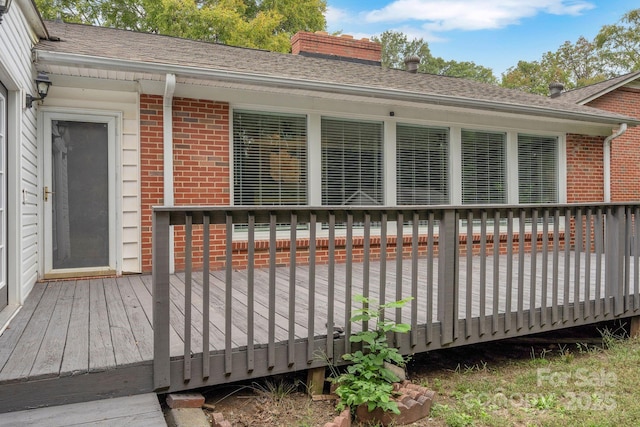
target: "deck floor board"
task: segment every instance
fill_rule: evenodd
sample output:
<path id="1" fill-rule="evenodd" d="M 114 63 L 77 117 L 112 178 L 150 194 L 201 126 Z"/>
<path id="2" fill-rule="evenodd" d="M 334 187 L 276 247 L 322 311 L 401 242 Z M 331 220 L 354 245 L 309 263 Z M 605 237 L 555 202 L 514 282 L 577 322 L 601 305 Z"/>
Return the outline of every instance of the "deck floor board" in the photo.
<path id="1" fill-rule="evenodd" d="M 94 401 L 14 412 L 3 414 L 0 418 L 0 427 L 43 426 L 51 427 L 82 426 L 101 426 L 118 427 L 128 425 L 134 425 L 138 427 L 156 427 L 166 425 L 161 408 L 156 395 L 152 393 L 140 394 L 140 395 Z"/>
<path id="2" fill-rule="evenodd" d="M 141 356 L 133 333 L 133 329 L 126 312 L 120 290 L 115 278 L 108 278 L 103 280 L 106 300 L 108 311 L 108 316 L 115 357 L 117 365 L 125 365 L 137 363 L 143 360 Z M 126 282 L 121 279 L 120 283 Z"/>
<path id="3" fill-rule="evenodd" d="M 89 303 L 90 311 L 89 334 L 89 370 L 92 371 L 111 369 L 116 366 L 116 362 L 108 316 L 107 305 L 104 290 L 104 285 L 102 279 L 90 279 L 90 296 Z"/>
<path id="4" fill-rule="evenodd" d="M 14 351 L 0 373 L 0 382 L 12 379 L 27 379 L 40 349 L 41 344 L 55 308 L 58 296 L 62 287 L 49 284 L 44 293 L 20 339 L 16 344 Z"/>
<path id="5" fill-rule="evenodd" d="M 10 327 L 5 330 L 1 336 L 0 355 L 0 373 L 17 346 L 17 344 L 26 329 L 33 314 L 43 295 L 47 284 L 37 283 L 22 308 L 10 322 Z"/>
<path id="6" fill-rule="evenodd" d="M 66 341 L 60 374 L 61 376 L 70 375 L 75 375 L 88 372 L 89 366 L 89 321 L 90 317 L 89 310 L 89 287 L 86 282 L 76 282 L 74 285 L 75 290 L 74 297 L 69 325 L 66 334 Z"/>
<path id="7" fill-rule="evenodd" d="M 57 376 L 59 374 L 66 341 L 68 326 L 73 304 L 75 290 L 75 286 L 63 286 L 60 292 L 50 321 L 48 325 L 33 366 L 28 377 L 32 379 L 37 379 Z"/>
<path id="8" fill-rule="evenodd" d="M 132 333 L 141 356 L 142 360 L 151 360 L 153 356 L 153 331 L 151 323 L 151 318 L 147 317 L 141 303 L 138 299 L 131 283 L 130 278 L 127 280 L 122 280 L 118 282 L 118 287 L 131 328 Z"/>

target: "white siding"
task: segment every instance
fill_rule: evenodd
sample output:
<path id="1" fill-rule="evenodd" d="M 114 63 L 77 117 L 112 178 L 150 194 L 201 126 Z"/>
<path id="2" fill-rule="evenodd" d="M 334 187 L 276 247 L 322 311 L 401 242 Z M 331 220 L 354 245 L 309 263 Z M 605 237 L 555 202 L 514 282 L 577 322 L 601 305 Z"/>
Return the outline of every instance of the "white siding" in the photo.
<path id="1" fill-rule="evenodd" d="M 8 143 L 9 147 L 8 168 L 9 192 L 7 201 L 9 221 L 9 303 L 21 304 L 32 288 L 38 277 L 38 264 L 39 260 L 38 247 L 38 167 L 39 163 L 36 133 L 36 109 L 23 109 L 25 93 L 34 93 L 33 79 L 35 72 L 31 59 L 31 50 L 38 38 L 29 23 L 22 7 L 32 7 L 25 1 L 14 1 L 9 13 L 5 14 L 0 25 L 0 81 L 9 89 L 9 104 Z M 29 8 L 28 12 L 33 13 Z"/>
<path id="2" fill-rule="evenodd" d="M 100 90 L 65 87 L 53 85 L 45 102 L 47 111 L 75 111 L 82 112 L 93 111 L 116 112 L 122 114 L 122 121 L 117 136 L 117 147 L 119 151 L 120 165 L 117 184 L 120 192 L 119 209 L 117 213 L 120 226 L 118 231 L 121 244 L 118 253 L 122 255 L 118 262 L 123 273 L 141 272 L 140 217 L 140 170 L 138 105 L 140 100 L 137 92 L 129 92 L 109 90 Z"/>

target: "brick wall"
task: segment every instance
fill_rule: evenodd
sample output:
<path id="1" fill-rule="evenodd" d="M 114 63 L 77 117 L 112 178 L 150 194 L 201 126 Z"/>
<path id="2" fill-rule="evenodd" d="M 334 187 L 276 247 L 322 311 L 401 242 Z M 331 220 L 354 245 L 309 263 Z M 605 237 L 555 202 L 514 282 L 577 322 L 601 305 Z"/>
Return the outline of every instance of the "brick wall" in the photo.
<path id="1" fill-rule="evenodd" d="M 604 137 L 600 137 L 571 134 L 567 134 L 567 203 L 594 202 L 600 202 L 604 200 L 604 191 L 603 182 L 604 178 L 603 165 L 603 147 Z"/>
<path id="2" fill-rule="evenodd" d="M 152 227 L 151 207 L 164 205 L 163 191 L 163 96 L 140 95 L 140 139 L 141 173 L 141 228 L 142 270 L 146 272 L 151 270 L 152 243 L 151 239 Z"/>
<path id="3" fill-rule="evenodd" d="M 615 202 L 630 201 L 636 201 L 640 200 L 640 153 L 640 128 L 629 128 L 625 134 L 613 140 L 611 151 L 611 200 Z M 604 95 L 587 105 L 604 110 L 618 113 L 640 119 L 640 90 L 636 89 L 623 87 Z"/>
<path id="4" fill-rule="evenodd" d="M 174 98 L 173 104 L 174 198 L 176 206 L 201 205 L 230 205 L 229 108 L 228 104 L 202 100 Z M 142 230 L 143 271 L 151 271 L 151 207 L 163 204 L 163 100 L 162 96 L 141 95 Z M 176 269 L 180 270 L 184 268 L 184 248 L 185 244 L 183 227 L 175 227 Z M 224 240 L 215 236 L 221 234 L 214 230 L 212 243 L 213 247 L 214 264 L 218 266 L 223 265 L 224 255 Z M 202 265 L 202 229 L 195 226 L 193 262 L 196 267 Z"/>
<path id="5" fill-rule="evenodd" d="M 306 32 L 298 32 L 291 38 L 292 54 L 296 55 L 301 54 L 311 54 L 329 56 L 335 56 L 343 58 L 350 58 L 368 61 L 381 62 L 381 44 L 372 42 L 367 39 L 356 40 L 351 36 L 347 35 L 335 36 L 330 35 L 325 32 L 318 32 L 314 33 Z"/>

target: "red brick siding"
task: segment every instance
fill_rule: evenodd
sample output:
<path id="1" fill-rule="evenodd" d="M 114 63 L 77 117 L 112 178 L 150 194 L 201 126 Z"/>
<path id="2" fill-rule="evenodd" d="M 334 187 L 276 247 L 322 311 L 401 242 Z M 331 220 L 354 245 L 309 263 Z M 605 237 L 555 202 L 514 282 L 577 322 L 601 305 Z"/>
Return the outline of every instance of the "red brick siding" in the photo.
<path id="1" fill-rule="evenodd" d="M 292 52 L 295 55 L 305 52 L 317 54 L 327 55 L 381 62 L 381 45 L 366 39 L 358 40 L 346 35 L 338 36 L 333 36 L 323 32 L 314 33 L 306 32 L 298 32 L 291 38 Z"/>
<path id="2" fill-rule="evenodd" d="M 625 134 L 613 140 L 611 151 L 611 200 L 617 202 L 636 201 L 640 200 L 640 151 L 640 128 L 629 128 Z M 636 89 L 623 87 L 602 96 L 588 104 L 589 106 L 612 112 L 618 113 L 640 119 L 640 90 Z"/>
<path id="3" fill-rule="evenodd" d="M 269 241 L 257 241 L 255 247 L 255 266 L 260 267 L 269 267 Z M 237 268 L 245 268 L 247 261 L 247 242 L 236 242 L 233 246 L 233 265 Z M 280 266 L 289 266 L 291 242 L 287 240 L 278 240 L 276 254 L 276 264 Z M 329 261 L 329 240 L 325 238 L 318 238 L 316 244 L 316 264 L 323 264 Z M 309 239 L 296 239 L 296 263 L 309 264 Z M 362 237 L 355 237 L 352 242 L 352 262 L 364 262 L 364 241 Z M 343 262 L 347 261 L 346 244 L 346 237 L 337 237 L 335 243 L 335 250 L 334 257 L 337 262 Z M 382 252 L 381 241 L 380 237 L 371 237 L 370 242 L 370 253 L 368 259 L 373 260 L 379 260 Z M 387 241 L 387 259 L 391 260 L 395 259 L 398 240 L 395 236 L 388 236 Z M 410 258 L 412 251 L 412 240 L 411 236 L 404 236 L 402 242 L 402 248 L 403 258 Z M 423 234 L 418 239 L 418 252 L 420 257 L 428 255 L 428 236 Z M 481 251 L 481 234 L 473 234 L 471 248 L 473 255 L 479 255 Z M 507 233 L 501 233 L 499 239 L 499 254 L 507 254 Z M 485 249 L 487 255 L 492 255 L 494 251 L 494 239 L 492 234 L 487 234 Z M 532 232 L 527 232 L 524 236 L 523 244 L 525 252 L 530 252 L 532 247 Z M 460 256 L 465 256 L 468 250 L 467 235 L 460 235 Z M 538 231 L 536 245 L 539 251 L 543 246 L 543 233 Z M 519 243 L 519 234 L 514 232 L 513 239 L 514 250 L 517 250 Z M 559 248 L 564 249 L 564 232 L 559 232 Z M 434 256 L 438 255 L 438 237 L 437 234 L 434 238 Z M 548 233 L 548 249 L 553 248 L 553 233 Z"/>
<path id="4" fill-rule="evenodd" d="M 604 178 L 603 169 L 603 147 L 604 137 L 599 137 L 582 135 L 567 134 L 567 203 L 592 202 L 600 202 L 604 200 L 604 191 L 603 182 Z"/>
<path id="5" fill-rule="evenodd" d="M 163 96 L 140 95 L 140 132 L 141 178 L 141 229 L 142 271 L 151 271 L 152 240 L 151 242 L 152 226 L 151 206 L 160 206 L 164 204 L 163 193 L 163 102 Z"/>
<path id="6" fill-rule="evenodd" d="M 177 206 L 202 205 L 230 205 L 229 166 L 229 104 L 202 100 L 175 98 L 173 104 L 174 199 Z M 151 207 L 163 204 L 163 100 L 162 96 L 141 95 L 142 228 L 142 261 L 143 271 L 151 271 Z M 184 251 L 185 243 L 183 227 L 175 227 L 176 269 L 180 270 L 184 268 Z M 193 251 L 193 260 L 195 268 L 202 264 L 202 227 L 194 227 Z M 212 261 L 221 266 L 224 259 L 224 240 L 213 235 L 212 242 Z"/>

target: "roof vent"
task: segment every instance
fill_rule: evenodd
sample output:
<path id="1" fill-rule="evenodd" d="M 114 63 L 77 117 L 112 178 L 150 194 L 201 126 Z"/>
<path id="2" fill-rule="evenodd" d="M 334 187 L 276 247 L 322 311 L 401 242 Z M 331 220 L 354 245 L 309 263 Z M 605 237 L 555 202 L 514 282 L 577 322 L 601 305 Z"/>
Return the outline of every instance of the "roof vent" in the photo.
<path id="1" fill-rule="evenodd" d="M 562 91 L 564 90 L 564 86 L 562 83 L 558 82 L 551 82 L 549 85 L 550 96 L 551 98 L 555 98 L 561 95 Z"/>
<path id="2" fill-rule="evenodd" d="M 418 67 L 420 63 L 420 57 L 419 57 L 415 55 L 409 55 L 411 56 L 407 56 L 404 60 L 405 66 L 407 71 L 411 73 L 417 73 Z"/>

